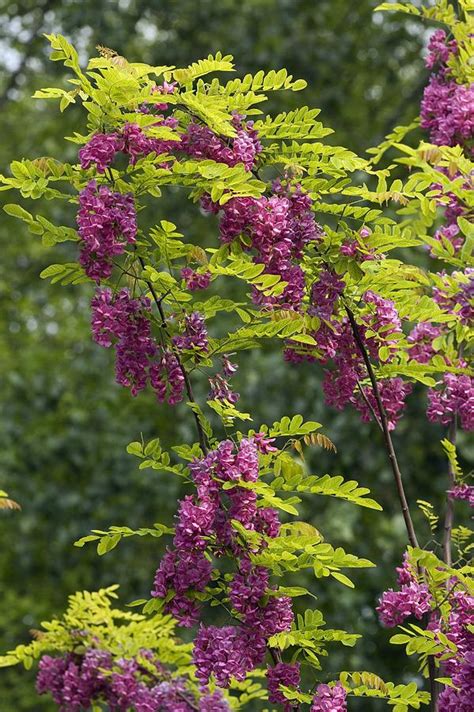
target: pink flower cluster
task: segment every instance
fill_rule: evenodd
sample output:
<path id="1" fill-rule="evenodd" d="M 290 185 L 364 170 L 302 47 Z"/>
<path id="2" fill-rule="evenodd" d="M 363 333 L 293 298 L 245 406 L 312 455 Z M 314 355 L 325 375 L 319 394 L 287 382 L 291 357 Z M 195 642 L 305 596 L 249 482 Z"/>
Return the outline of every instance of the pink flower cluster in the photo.
<path id="1" fill-rule="evenodd" d="M 79 209 L 77 217 L 79 235 L 82 243 L 80 258 L 80 264 L 84 267 L 86 274 L 97 282 L 110 276 L 113 269 L 113 258 L 123 253 L 127 244 L 134 244 L 137 231 L 136 214 L 133 196 L 112 192 L 108 187 L 103 185 L 98 187 L 95 181 L 91 181 L 79 194 Z"/>
<path id="2" fill-rule="evenodd" d="M 421 108 L 421 126 L 429 132 L 431 142 L 439 145 L 464 146 L 469 154 L 474 132 L 474 85 L 467 86 L 460 84 L 452 77 L 448 62 L 450 57 L 457 54 L 459 50 L 456 40 L 447 41 L 445 31 L 437 30 L 430 39 L 427 66 L 434 71 L 424 92 Z M 439 184 L 433 184 L 433 190 L 439 189 L 438 203 L 443 208 L 445 223 L 436 232 L 434 237 L 441 242 L 449 241 L 457 253 L 465 242 L 456 218 L 469 212 L 468 206 L 462 204 L 454 193 L 447 191 Z M 440 172 L 447 174 L 446 168 L 439 167 Z M 469 178 L 464 187 L 469 188 Z M 460 177 L 456 174 L 453 179 Z"/>
<path id="3" fill-rule="evenodd" d="M 173 337 L 173 344 L 180 350 L 193 350 L 207 352 L 209 347 L 208 336 L 204 318 L 199 312 L 194 312 L 184 317 L 184 333 L 177 336 Z"/>
<path id="4" fill-rule="evenodd" d="M 128 289 L 122 289 L 115 296 L 109 288 L 98 289 L 92 301 L 92 318 L 91 322 L 93 337 L 98 344 L 107 348 L 114 344 L 116 355 L 116 379 L 118 383 L 131 389 L 132 395 L 135 395 L 146 387 L 149 383 L 155 391 L 159 400 L 174 404 L 182 400 L 184 389 L 184 377 L 176 356 L 158 346 L 152 336 L 150 319 L 151 303 L 145 298 L 131 299 Z"/>
<path id="5" fill-rule="evenodd" d="M 159 139 L 148 136 L 137 124 L 127 123 L 120 132 L 113 132 L 106 134 L 100 133 L 94 134 L 87 144 L 79 150 L 79 157 L 82 169 L 87 169 L 94 165 L 99 173 L 103 173 L 112 163 L 116 155 L 121 152 L 128 156 L 131 165 L 135 164 L 137 160 L 152 153 L 159 155 L 172 153 L 179 143 L 178 136 L 176 141 Z M 159 127 L 174 129 L 178 127 L 178 121 L 174 118 L 161 116 L 155 125 Z"/>
<path id="6" fill-rule="evenodd" d="M 444 288 L 436 286 L 433 290 L 433 298 L 438 304 L 443 309 L 458 316 L 462 324 L 469 325 L 473 323 L 474 319 L 474 268 L 467 268 L 463 271 L 455 271 L 448 277 L 444 272 L 437 275 L 442 278 L 445 284 Z"/>
<path id="7" fill-rule="evenodd" d="M 435 198 L 439 206 L 443 209 L 444 223 L 435 233 L 434 236 L 442 245 L 446 240 L 453 246 L 455 252 L 458 253 L 464 244 L 465 239 L 458 224 L 458 217 L 464 216 L 469 217 L 469 210 L 468 206 L 462 203 L 454 193 L 448 191 L 440 184 L 438 183 L 431 186 L 433 190 L 437 190 L 438 194 Z M 472 178 L 465 181 L 463 185 L 463 189 L 468 189 L 473 187 Z M 446 174 L 446 169 L 441 167 L 437 170 Z M 450 178 L 454 180 L 458 178 L 457 174 Z M 432 256 L 435 256 L 434 251 L 431 251 Z"/>
<path id="8" fill-rule="evenodd" d="M 272 306 L 276 305 L 286 308 L 296 309 L 300 307 L 304 296 L 305 286 L 304 274 L 298 262 L 301 257 L 304 246 L 320 237 L 323 232 L 315 220 L 311 210 L 312 204 L 311 198 L 298 187 L 291 192 L 283 188 L 280 183 L 275 183 L 271 197 L 263 196 L 259 198 L 243 197 L 231 198 L 221 209 L 220 234 L 222 242 L 230 242 L 242 234 L 251 242 L 243 246 L 254 251 L 254 261 L 258 264 L 264 264 L 264 274 L 277 275 L 287 283 L 281 295 L 268 297 L 258 290 L 254 290 L 254 299 L 256 303 Z M 220 207 L 206 198 L 202 203 L 205 210 L 218 212 Z"/>
<path id="9" fill-rule="evenodd" d="M 371 229 L 365 226 L 360 229 L 357 238 L 346 238 L 341 245 L 340 250 L 340 254 L 347 257 L 350 257 L 359 262 L 371 261 L 375 259 L 384 259 L 384 254 L 376 255 L 374 249 L 369 247 L 365 244 L 364 240 L 369 237 L 372 233 Z"/>
<path id="10" fill-rule="evenodd" d="M 234 114 L 233 123 L 237 131 L 237 137 L 226 140 L 216 135 L 210 128 L 192 121 L 181 138 L 179 149 L 192 158 L 207 159 L 233 166 L 243 163 L 247 171 L 251 171 L 254 166 L 256 158 L 263 148 L 259 140 L 257 132 L 253 129 L 253 122 L 249 121 L 243 126 L 243 117 Z"/>
<path id="11" fill-rule="evenodd" d="M 228 402 L 234 405 L 239 399 L 239 394 L 232 390 L 228 379 L 236 372 L 238 368 L 237 364 L 232 363 L 226 354 L 222 359 L 222 371 L 209 378 L 210 390 L 208 396 L 209 400 L 217 400 L 223 403 Z"/>
<path id="12" fill-rule="evenodd" d="M 454 579 L 452 593 L 449 598 L 450 610 L 447 620 L 440 620 L 437 624 L 430 626 L 434 631 L 439 630 L 457 647 L 455 653 L 450 649 L 446 649 L 440 656 L 442 660 L 442 674 L 451 678 L 455 687 L 446 686 L 439 697 L 439 709 L 448 712 L 471 712 L 474 693 L 474 597 L 461 590 L 456 590 Z"/>
<path id="13" fill-rule="evenodd" d="M 187 288 L 191 291 L 195 291 L 205 289 L 209 286 L 211 279 L 211 273 L 207 270 L 203 272 L 198 272 L 194 270 L 189 267 L 186 267 L 181 270 L 181 276 L 185 281 Z"/>
<path id="14" fill-rule="evenodd" d="M 459 418 L 461 427 L 467 431 L 474 429 L 474 378 L 467 375 L 459 375 L 451 373 L 445 373 L 439 388 L 428 388 L 428 407 L 427 411 L 428 419 L 434 422 L 439 422 L 445 425 L 449 425 L 457 415 Z"/>
<path id="15" fill-rule="evenodd" d="M 449 496 L 454 499 L 468 502 L 471 507 L 474 507 L 474 486 L 471 486 L 465 483 L 460 483 L 462 484 L 455 485 L 452 489 L 448 491 Z"/>
<path id="16" fill-rule="evenodd" d="M 453 39 L 448 42 L 446 34 L 443 30 L 436 30 L 431 36 L 428 45 L 428 54 L 425 61 L 426 65 L 429 69 L 433 69 L 440 65 L 446 65 L 449 59 L 452 54 L 457 54 L 458 50 L 457 42 Z"/>
<path id="17" fill-rule="evenodd" d="M 443 72 L 439 72 L 431 77 L 428 85 L 425 89 L 421 105 L 421 127 L 429 132 L 430 141 L 437 145 L 443 145 L 454 146 L 458 144 L 466 144 L 472 137 L 474 130 L 474 86 L 466 86 L 458 83 Z"/>
<path id="18" fill-rule="evenodd" d="M 373 411 L 377 412 L 377 405 L 372 386 L 359 384 L 368 376 L 361 352 L 355 340 L 349 319 L 345 316 L 338 318 L 336 312 L 338 299 L 343 290 L 344 282 L 327 269 L 322 269 L 319 278 L 312 288 L 312 298 L 308 313 L 319 316 L 323 320 L 318 330 L 311 334 L 317 343 L 317 352 L 290 343 L 285 353 L 285 359 L 296 363 L 304 359 L 316 360 L 325 366 L 333 364 L 334 368 L 326 369 L 323 381 L 323 386 L 326 402 L 330 405 L 341 410 L 351 403 L 360 413 L 363 420 L 368 421 L 373 418 Z M 376 362 L 380 360 L 379 350 L 383 345 L 389 349 L 389 360 L 396 341 L 391 336 L 401 334 L 401 322 L 393 302 L 371 291 L 364 293 L 364 301 L 368 308 L 366 313 L 362 315 L 359 332 L 369 355 Z M 379 381 L 379 389 L 381 400 L 387 415 L 389 428 L 394 428 L 403 410 L 406 396 L 411 392 L 411 385 L 398 378 L 392 378 Z"/>
<path id="19" fill-rule="evenodd" d="M 432 324 L 428 322 L 419 322 L 412 330 L 406 339 L 412 346 L 408 349 L 408 353 L 411 359 L 423 364 L 429 363 L 436 351 L 433 345 L 434 339 L 438 338 L 442 333 L 441 327 Z"/>
<path id="20" fill-rule="evenodd" d="M 310 712 L 345 712 L 347 708 L 346 700 L 347 696 L 347 692 L 339 681 L 336 685 L 330 686 L 326 684 L 322 684 L 318 685 L 317 689 L 310 708 Z"/>
<path id="21" fill-rule="evenodd" d="M 474 130 L 474 86 L 467 86 L 460 84 L 451 76 L 450 69 L 447 63 L 451 54 L 458 53 L 458 47 L 455 41 L 447 42 L 446 34 L 440 29 L 432 36 L 429 46 L 430 52 L 427 59 L 427 65 L 431 68 L 436 70 L 430 78 L 428 85 L 425 89 L 421 105 L 421 126 L 429 132 L 431 142 L 438 145 L 446 145 L 453 146 L 457 144 L 465 145 L 472 138 Z"/>
<path id="22" fill-rule="evenodd" d="M 110 712 L 128 712 L 132 707 L 135 712 L 191 712 L 196 709 L 196 698 L 186 689 L 185 680 L 172 677 L 156 659 L 151 651 L 144 650 L 140 651 L 140 657 L 144 658 L 155 667 L 155 672 L 151 673 L 148 667 L 144 668 L 136 659 L 121 659 L 114 662 L 111 656 L 108 652 L 90 648 L 83 654 L 69 653 L 61 657 L 43 656 L 40 661 L 36 687 L 39 694 L 50 693 L 60 712 L 80 712 L 91 707 L 95 703 L 106 702 Z M 205 690 L 199 701 L 200 712 L 225 712 L 231 709 L 218 691 L 212 694 Z"/>
<path id="23" fill-rule="evenodd" d="M 285 697 L 283 693 L 280 689 L 280 685 L 287 687 L 299 688 L 300 680 L 300 667 L 298 663 L 293 664 L 283 663 L 278 663 L 273 667 L 269 667 L 267 671 L 267 680 L 269 696 L 269 702 L 283 705 L 283 712 L 290 712 L 294 707 Z"/>
<path id="24" fill-rule="evenodd" d="M 201 608 L 194 593 L 202 593 L 211 582 L 213 569 L 211 559 L 228 555 L 238 567 L 229 584 L 229 599 L 239 624 L 222 628 L 201 625 L 195 641 L 194 656 L 198 679 L 205 685 L 212 674 L 219 686 L 227 686 L 231 678 L 244 679 L 247 673 L 263 661 L 269 636 L 291 628 L 293 616 L 290 598 L 272 595 L 268 569 L 251 563 L 247 549 L 242 543 L 231 523 L 235 519 L 246 529 L 274 539 L 278 534 L 280 525 L 277 512 L 273 508 L 257 507 L 257 493 L 238 484 L 246 482 L 256 482 L 259 473 L 258 454 L 259 448 L 267 452 L 271 443 L 260 436 L 258 440 L 242 439 L 238 448 L 228 439 L 201 459 L 193 461 L 189 466 L 197 491 L 196 496 L 187 496 L 180 503 L 173 545 L 165 554 L 156 573 L 151 596 L 166 599 L 165 610 L 175 616 L 183 626 L 191 626 L 198 622 Z M 234 487 L 223 489 L 224 483 L 233 483 Z"/>
<path id="25" fill-rule="evenodd" d="M 206 126 L 192 121 L 181 136 L 176 135 L 176 140 L 155 138 L 147 134 L 138 124 L 128 123 L 119 131 L 95 134 L 79 151 L 80 166 L 85 170 L 94 165 L 99 173 L 104 173 L 112 163 L 118 153 L 125 153 L 129 158 L 130 164 L 134 165 L 139 159 L 153 153 L 157 155 L 183 153 L 193 158 L 214 160 L 232 166 L 243 163 L 247 171 L 252 170 L 257 156 L 263 149 L 251 120 L 243 124 L 243 117 L 235 115 L 233 121 L 234 126 L 237 130 L 236 137 L 225 141 Z M 162 128 L 177 129 L 179 122 L 175 117 L 158 114 L 152 128 Z M 169 86 L 161 89 L 161 93 L 172 93 L 174 89 Z M 155 106 L 165 111 L 168 107 L 166 102 Z M 169 165 L 164 161 L 163 166 Z"/>
<path id="26" fill-rule="evenodd" d="M 390 589 L 381 596 L 379 604 L 376 609 L 379 615 L 379 620 L 387 627 L 394 627 L 403 623 L 408 617 L 413 616 L 419 619 L 431 611 L 432 597 L 426 585 L 419 583 L 409 565 L 407 558 L 405 557 L 402 567 L 397 569 L 398 579 L 400 590 L 396 591 Z"/>

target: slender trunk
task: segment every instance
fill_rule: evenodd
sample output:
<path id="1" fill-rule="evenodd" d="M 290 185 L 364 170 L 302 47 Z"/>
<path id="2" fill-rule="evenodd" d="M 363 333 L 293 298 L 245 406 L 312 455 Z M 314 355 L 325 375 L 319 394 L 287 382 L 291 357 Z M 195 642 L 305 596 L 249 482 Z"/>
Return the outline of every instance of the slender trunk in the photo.
<path id="1" fill-rule="evenodd" d="M 381 398 L 377 381 L 368 353 L 364 344 L 357 324 L 353 312 L 346 306 L 346 310 L 355 340 L 360 351 L 365 364 L 372 387 L 377 407 L 379 421 L 383 435 L 385 447 L 394 478 L 402 512 L 410 544 L 414 547 L 418 547 L 418 543 L 410 513 L 408 503 L 405 492 L 401 473 L 388 426 L 388 419 Z"/>

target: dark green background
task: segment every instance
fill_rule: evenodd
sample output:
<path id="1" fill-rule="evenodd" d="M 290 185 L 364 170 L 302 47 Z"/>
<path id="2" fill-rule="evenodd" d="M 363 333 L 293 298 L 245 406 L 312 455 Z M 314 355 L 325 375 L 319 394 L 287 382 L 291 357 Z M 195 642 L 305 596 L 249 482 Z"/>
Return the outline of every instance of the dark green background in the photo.
<path id="1" fill-rule="evenodd" d="M 75 258 L 69 247 L 46 250 L 21 224 L 1 214 L 0 314 L 0 486 L 21 503 L 22 512 L 0 513 L 0 651 L 29 640 L 28 630 L 65 607 L 67 595 L 78 589 L 120 582 L 123 602 L 147 595 L 162 548 L 157 540 L 132 539 L 100 559 L 93 548 L 76 549 L 71 543 L 92 528 L 107 528 L 109 524 L 137 526 L 172 520 L 178 489 L 173 477 L 136 469 L 137 461 L 124 452 L 129 440 L 158 436 L 168 445 L 195 438 L 185 410 L 158 407 L 150 394 L 133 399 L 114 383 L 112 354 L 91 343 L 88 324 L 90 289 L 52 287 L 38 279 L 39 272 L 50 263 Z M 60 116 L 55 104 L 30 100 L 35 89 L 62 81 L 64 68 L 48 61 L 49 48 L 41 33 L 62 32 L 77 46 L 84 62 L 98 44 L 109 46 L 133 61 L 183 65 L 217 50 L 233 54 L 240 73 L 284 67 L 308 81 L 308 89 L 294 95 L 277 94 L 271 108 L 281 110 L 304 104 L 321 107 L 323 121 L 337 130 L 334 141 L 360 152 L 377 143 L 394 124 L 409 121 L 417 112 L 426 73 L 422 58 L 425 30 L 405 16 L 374 15 L 372 0 L 155 0 L 10 2 L 0 1 L 0 136 L 0 170 L 4 172 L 12 158 L 50 156 L 73 158 L 74 145 L 62 142 L 64 136 L 84 129 L 75 107 Z M 242 395 L 241 410 L 251 410 L 256 424 L 299 412 L 322 423 L 338 448 L 337 456 L 318 450 L 310 454 L 314 474 L 339 473 L 369 486 L 386 511 L 382 514 L 319 497 L 306 502 L 304 515 L 334 543 L 377 562 L 380 568 L 356 574 L 357 591 L 350 591 L 335 582 L 308 581 L 331 625 L 365 633 L 356 649 L 334 649 L 323 674 L 343 669 L 370 669 L 393 681 L 408 681 L 414 671 L 398 651 L 388 646 L 389 634 L 380 628 L 372 611 L 379 592 L 393 583 L 393 566 L 398 563 L 404 543 L 404 531 L 378 431 L 351 412 L 337 413 L 324 407 L 317 366 L 289 367 L 276 347 L 243 357 L 235 385 Z M 424 419 L 425 396 L 420 388 L 410 397 L 409 413 L 395 435 L 410 498 L 442 499 L 444 468 L 438 444 L 442 431 Z M 0 712 L 51 711 L 55 706 L 34 694 L 33 674 L 13 669 L 0 671 Z M 169 198 L 158 205 L 153 220 L 169 218 L 198 245 L 216 240 L 213 226 L 197 217 L 192 209 Z M 59 223 L 74 225 L 74 214 L 47 202 L 33 208 Z M 5 203 L 18 200 L 11 192 L 0 194 Z"/>

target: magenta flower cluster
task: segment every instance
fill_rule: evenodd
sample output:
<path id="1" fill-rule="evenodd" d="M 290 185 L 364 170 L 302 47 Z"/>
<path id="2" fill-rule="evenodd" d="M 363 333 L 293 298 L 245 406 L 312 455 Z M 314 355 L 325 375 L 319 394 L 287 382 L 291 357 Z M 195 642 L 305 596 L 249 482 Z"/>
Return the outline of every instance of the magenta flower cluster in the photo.
<path id="1" fill-rule="evenodd" d="M 262 152 L 263 148 L 259 140 L 257 132 L 253 128 L 253 121 L 247 121 L 244 128 L 242 116 L 235 114 L 233 118 L 233 124 L 237 132 L 237 136 L 226 141 L 218 136 L 208 127 L 192 121 L 181 138 L 179 149 L 192 158 L 212 160 L 232 166 L 243 163 L 247 171 L 251 171 L 254 166 L 257 156 Z"/>
<path id="2" fill-rule="evenodd" d="M 326 684 L 322 684 L 318 685 L 317 689 L 310 708 L 310 712 L 345 712 L 347 709 L 346 699 L 348 694 L 342 684 L 338 682 L 336 685 L 330 686 Z"/>
<path id="3" fill-rule="evenodd" d="M 116 356 L 116 379 L 119 384 L 129 388 L 134 396 L 150 384 L 155 391 L 160 402 L 167 400 L 171 405 L 182 400 L 184 388 L 184 375 L 175 354 L 157 345 L 151 333 L 151 323 L 150 319 L 151 305 L 148 299 L 144 297 L 132 299 L 127 289 L 123 289 L 114 295 L 109 288 L 98 289 L 92 301 L 92 318 L 91 322 L 93 337 L 98 344 L 107 348 L 114 345 Z"/>
<path id="4" fill-rule="evenodd" d="M 273 667 L 269 667 L 267 671 L 267 684 L 269 696 L 269 702 L 282 705 L 284 712 L 290 712 L 295 707 L 285 697 L 280 688 L 281 685 L 292 688 L 299 689 L 300 681 L 300 667 L 298 663 L 291 664 L 287 663 L 278 663 Z"/>
<path id="5" fill-rule="evenodd" d="M 234 519 L 248 530 L 262 534 L 261 546 L 265 546 L 265 537 L 275 538 L 279 532 L 279 520 L 277 512 L 271 508 L 258 507 L 256 492 L 241 486 L 246 482 L 256 482 L 259 473 L 258 448 L 268 452 L 272 444 L 261 435 L 257 440 L 243 439 L 237 448 L 231 440 L 224 441 L 203 458 L 191 462 L 189 467 L 197 492 L 195 496 L 187 495 L 180 504 L 172 547 L 166 552 L 156 573 L 152 596 L 166 600 L 165 610 L 175 616 L 183 626 L 192 626 L 199 621 L 201 612 L 196 593 L 201 593 L 212 583 L 213 559 L 228 555 L 237 568 L 229 584 L 229 601 L 239 624 L 221 627 L 201 625 L 194 643 L 194 660 L 199 681 L 206 685 L 212 675 L 219 686 L 227 686 L 232 678 L 241 680 L 264 659 L 268 639 L 277 632 L 290 629 L 293 619 L 291 598 L 275 595 L 271 586 L 269 572 L 265 567 L 254 565 L 251 560 L 251 553 L 238 536 L 231 523 Z M 225 483 L 233 486 L 224 488 Z"/>
<path id="6" fill-rule="evenodd" d="M 466 502 L 471 506 L 469 507 L 474 507 L 474 486 L 469 485 L 465 483 L 461 483 L 456 485 L 448 491 L 448 495 L 453 499 Z"/>
<path id="7" fill-rule="evenodd" d="M 462 324 L 469 325 L 474 322 L 474 268 L 469 267 L 462 271 L 454 271 L 448 276 L 444 273 L 438 275 L 444 283 L 443 287 L 435 287 L 433 290 L 433 298 L 443 310 L 458 316 Z"/>
<path id="8" fill-rule="evenodd" d="M 438 191 L 435 197 L 437 203 L 443 211 L 443 225 L 435 232 L 434 237 L 443 245 L 447 240 L 449 249 L 449 243 L 451 244 L 455 252 L 458 253 L 464 244 L 465 239 L 458 224 L 458 217 L 464 216 L 469 219 L 469 207 L 463 204 L 460 200 L 454 193 L 445 189 L 440 183 L 436 183 L 431 186 L 432 190 Z M 464 189 L 472 188 L 472 178 L 464 181 L 463 186 Z M 449 176 L 445 168 L 439 167 L 439 171 Z M 459 175 L 450 176 L 451 181 L 457 179 Z M 431 248 L 431 255 L 435 257 L 435 252 Z"/>
<path id="9" fill-rule="evenodd" d="M 217 212 L 221 209 L 220 232 L 221 241 L 227 243 L 243 235 L 248 240 L 243 243 L 245 249 L 253 250 L 255 263 L 264 265 L 264 273 L 278 276 L 287 283 L 280 295 L 266 296 L 261 291 L 254 289 L 253 297 L 256 303 L 271 306 L 277 305 L 286 308 L 297 309 L 301 306 L 305 291 L 305 280 L 303 271 L 298 262 L 301 258 L 304 246 L 320 238 L 322 231 L 312 214 L 312 199 L 299 188 L 289 191 L 278 182 L 273 185 L 273 194 L 269 197 L 263 196 L 259 198 L 245 197 L 232 198 L 221 208 L 206 197 L 201 203 L 206 211 Z"/>
<path id="10" fill-rule="evenodd" d="M 134 165 L 139 159 L 152 153 L 159 155 L 171 153 L 179 143 L 178 137 L 174 140 L 157 139 L 147 135 L 137 124 L 127 123 L 120 132 L 112 132 L 107 134 L 101 133 L 94 134 L 87 144 L 79 150 L 79 157 L 82 169 L 87 169 L 94 165 L 98 173 L 104 173 L 110 166 L 118 153 L 123 153 L 128 156 L 130 164 Z M 154 126 L 161 128 L 176 129 L 179 122 L 174 118 L 161 116 Z"/>
<path id="11" fill-rule="evenodd" d="M 205 289 L 209 286 L 211 279 L 211 273 L 207 270 L 203 272 L 198 272 L 189 267 L 186 267 L 181 270 L 181 277 L 185 280 L 186 286 L 190 291 L 195 291 Z"/>
<path id="12" fill-rule="evenodd" d="M 414 573 L 410 567 L 406 556 L 402 567 L 397 569 L 398 579 L 400 590 L 396 591 L 390 589 L 382 594 L 378 605 L 376 609 L 378 613 L 380 621 L 387 627 L 394 627 L 401 624 L 408 618 L 412 616 L 420 620 L 431 611 L 433 600 L 426 584 L 420 584 L 416 578 Z"/>
<path id="13" fill-rule="evenodd" d="M 474 597 L 461 590 L 456 589 L 457 581 L 453 579 L 451 593 L 449 599 L 450 611 L 446 621 L 440 619 L 437 624 L 430 626 L 432 630 L 444 633 L 451 643 L 455 644 L 455 652 L 451 649 L 446 648 L 440 655 L 441 660 L 442 674 L 451 677 L 454 687 L 446 686 L 439 696 L 439 709 L 448 712 L 469 712 L 472 708 L 472 703 L 474 696 Z"/>
<path id="14" fill-rule="evenodd" d="M 433 70 L 428 85 L 425 89 L 421 106 L 421 126 L 428 131 L 431 143 L 450 146 L 461 145 L 470 153 L 474 132 L 474 85 L 467 86 L 460 84 L 453 78 L 448 62 L 451 56 L 458 54 L 459 50 L 456 40 L 448 41 L 444 31 L 438 30 L 430 38 L 427 66 Z M 457 221 L 458 216 L 465 215 L 469 218 L 469 208 L 461 203 L 454 193 L 447 191 L 439 184 L 435 184 L 431 187 L 439 192 L 438 202 L 444 211 L 444 223 L 435 234 L 435 238 L 442 243 L 447 240 L 458 253 L 465 241 Z M 440 172 L 455 180 L 459 175 L 451 176 L 444 167 L 439 167 Z M 472 178 L 466 180 L 465 189 L 470 187 Z"/>
<path id="15" fill-rule="evenodd" d="M 458 52 L 457 42 L 453 41 L 447 42 L 446 34 L 440 29 L 431 38 L 429 48 L 430 52 L 427 59 L 427 65 L 434 71 L 425 90 L 421 104 L 421 126 L 429 132 L 430 140 L 433 144 L 453 146 L 457 144 L 465 145 L 472 138 L 474 131 L 474 85 L 466 86 L 462 84 L 458 84 L 453 76 L 447 63 L 451 55 Z"/>
<path id="16" fill-rule="evenodd" d="M 122 194 L 112 191 L 105 185 L 97 186 L 96 181 L 92 181 L 79 193 L 79 209 L 77 217 L 78 228 L 81 244 L 80 262 L 88 276 L 98 282 L 111 276 L 113 268 L 113 258 L 123 253 L 127 245 L 135 242 L 137 230 L 136 214 L 133 196 L 129 194 Z"/>
<path id="17" fill-rule="evenodd" d="M 442 381 L 439 387 L 428 389 L 428 406 L 427 413 L 429 420 L 447 425 L 451 423 L 456 416 L 458 415 L 461 427 L 467 431 L 474 429 L 474 378 L 468 375 L 461 375 L 450 373 L 446 373 L 443 377 Z"/>
<path id="18" fill-rule="evenodd" d="M 209 378 L 210 390 L 208 396 L 209 400 L 217 400 L 223 403 L 235 404 L 239 400 L 240 394 L 234 391 L 233 391 L 229 381 L 230 377 L 238 370 L 237 364 L 231 362 L 228 356 L 224 355 L 222 359 L 222 367 L 221 372 L 216 373 L 214 376 Z"/>
<path id="19" fill-rule="evenodd" d="M 199 312 L 194 312 L 184 317 L 184 332 L 177 336 L 173 337 L 173 342 L 177 349 L 182 350 L 193 350 L 207 352 L 209 347 L 208 336 L 204 318 Z"/>
<path id="20" fill-rule="evenodd" d="M 138 659 L 120 659 L 115 662 L 107 651 L 90 648 L 83 654 L 69 653 L 61 657 L 43 656 L 40 661 L 36 687 L 39 694 L 50 693 L 60 712 L 80 712 L 89 708 L 95 703 L 106 703 L 109 712 L 127 712 L 132 709 L 136 712 L 191 712 L 197 708 L 197 701 L 187 688 L 183 679 L 173 677 L 156 659 L 151 651 L 142 650 L 139 655 L 155 667 L 155 673 L 150 672 L 149 666 L 143 668 Z M 219 692 L 211 693 L 204 689 L 203 694 L 198 703 L 200 712 L 225 712 L 231 709 Z"/>
<path id="21" fill-rule="evenodd" d="M 317 316 L 323 320 L 318 330 L 311 333 L 317 344 L 316 352 L 290 343 L 285 353 L 285 359 L 297 363 L 303 359 L 316 360 L 326 367 L 323 383 L 325 398 L 327 404 L 341 410 L 351 403 L 359 412 L 364 422 L 373 419 L 373 412 L 377 412 L 376 400 L 371 385 L 360 385 L 368 377 L 362 354 L 356 341 L 348 317 L 337 315 L 338 301 L 345 283 L 329 269 L 323 269 L 312 288 L 309 314 Z M 388 361 L 394 351 L 395 340 L 391 337 L 401 334 L 401 323 L 394 303 L 371 291 L 367 291 L 363 297 L 368 310 L 362 316 L 359 332 L 368 353 L 375 362 L 380 361 L 379 349 L 384 345 L 388 350 Z M 389 429 L 394 428 L 403 410 L 406 396 L 411 392 L 411 385 L 398 378 L 380 380 L 379 389 L 381 400 L 387 415 Z"/>

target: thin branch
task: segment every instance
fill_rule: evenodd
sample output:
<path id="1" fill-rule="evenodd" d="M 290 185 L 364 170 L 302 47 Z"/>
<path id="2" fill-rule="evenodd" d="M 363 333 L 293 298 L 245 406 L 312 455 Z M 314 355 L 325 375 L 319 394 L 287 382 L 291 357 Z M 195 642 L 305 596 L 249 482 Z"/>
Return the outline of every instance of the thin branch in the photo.
<path id="1" fill-rule="evenodd" d="M 151 282 L 147 280 L 144 280 L 148 287 L 152 295 L 158 309 L 162 322 L 162 326 L 165 331 L 168 332 L 166 317 L 165 313 L 163 309 L 162 302 Z M 189 399 L 191 402 L 195 402 L 192 386 L 187 372 L 178 354 L 174 352 L 176 358 L 184 379 L 186 391 Z M 208 451 L 208 442 L 207 437 L 203 429 L 197 413 L 193 411 L 193 414 L 198 434 L 200 445 L 205 455 Z M 138 259 L 143 269 L 145 269 L 145 264 L 143 258 L 139 256 Z"/>
<path id="2" fill-rule="evenodd" d="M 431 695 L 430 702 L 430 712 L 438 712 L 438 701 L 439 685 L 436 681 L 436 677 L 438 677 L 435 664 L 434 657 L 429 655 L 428 660 L 428 669 L 430 684 Z"/>
<path id="3" fill-rule="evenodd" d="M 383 431 L 382 425 L 378 416 L 368 398 L 359 381 L 358 379 L 357 384 L 357 386 L 361 395 L 366 403 L 373 417 L 379 428 Z"/>
<path id="4" fill-rule="evenodd" d="M 355 340 L 363 358 L 372 386 L 382 429 L 385 445 L 395 481 L 404 520 L 410 544 L 414 547 L 418 547 L 418 542 L 411 517 L 405 492 L 401 473 L 396 455 L 388 426 L 388 422 L 386 412 L 382 402 L 378 385 L 370 359 L 360 334 L 359 328 L 355 320 L 353 312 L 346 306 L 346 310 Z"/>

